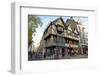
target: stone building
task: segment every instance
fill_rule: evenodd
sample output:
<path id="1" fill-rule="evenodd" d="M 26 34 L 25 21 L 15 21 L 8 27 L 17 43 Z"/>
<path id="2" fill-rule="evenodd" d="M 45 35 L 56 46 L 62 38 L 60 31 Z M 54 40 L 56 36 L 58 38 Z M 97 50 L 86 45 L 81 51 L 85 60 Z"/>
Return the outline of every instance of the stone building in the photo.
<path id="1" fill-rule="evenodd" d="M 70 19 L 67 19 L 65 23 L 62 18 L 62 17 L 59 18 L 51 22 L 50 23 L 46 29 L 44 31 L 42 38 L 40 42 L 40 47 L 39 45 L 38 51 L 42 52 L 44 57 L 44 58 L 53 59 L 66 58 L 70 55 L 79 54 L 81 54 L 80 38 L 81 38 L 80 34 L 82 33 L 80 28 L 82 28 L 78 25 L 78 21 L 77 23 L 73 18 L 74 17 L 70 17 Z"/>
<path id="2" fill-rule="evenodd" d="M 80 34 L 80 41 L 81 53 L 84 54 L 89 54 L 87 53 L 88 51 L 88 33 L 83 30 L 86 28 L 83 28 L 81 33 Z"/>

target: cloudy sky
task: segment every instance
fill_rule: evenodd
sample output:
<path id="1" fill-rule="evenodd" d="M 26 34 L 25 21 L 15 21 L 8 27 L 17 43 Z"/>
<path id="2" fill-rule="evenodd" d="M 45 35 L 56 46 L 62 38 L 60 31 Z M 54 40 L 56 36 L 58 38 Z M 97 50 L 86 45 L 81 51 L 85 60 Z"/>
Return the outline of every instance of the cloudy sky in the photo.
<path id="1" fill-rule="evenodd" d="M 38 16 L 41 20 L 43 23 L 42 27 L 38 27 L 36 30 L 36 34 L 37 35 L 33 36 L 34 46 L 37 47 L 38 46 L 44 31 L 48 25 L 49 23 L 58 18 L 60 17 L 58 16 Z M 89 30 L 87 29 L 88 27 L 88 17 L 82 17 L 76 16 L 72 18 L 76 21 L 80 20 L 78 19 L 80 18 L 82 23 L 85 28 L 85 31 Z M 71 17 L 69 16 L 62 16 L 62 17 L 64 21 L 64 22 Z"/>

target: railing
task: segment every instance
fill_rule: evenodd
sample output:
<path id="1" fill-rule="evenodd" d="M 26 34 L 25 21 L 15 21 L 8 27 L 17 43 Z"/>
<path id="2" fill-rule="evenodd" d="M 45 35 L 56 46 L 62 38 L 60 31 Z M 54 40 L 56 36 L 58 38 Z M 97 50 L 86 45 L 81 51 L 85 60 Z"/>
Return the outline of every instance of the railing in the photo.
<path id="1" fill-rule="evenodd" d="M 71 38 L 72 39 L 79 40 L 79 37 L 78 36 L 74 36 L 66 34 L 64 34 L 64 37 Z"/>
<path id="2" fill-rule="evenodd" d="M 78 48 L 80 46 L 73 44 L 65 44 L 65 46 L 69 47 Z"/>
<path id="3" fill-rule="evenodd" d="M 45 46 L 49 47 L 50 46 L 65 46 L 65 43 L 63 42 L 58 42 L 51 40 L 47 42 L 46 41 Z"/>

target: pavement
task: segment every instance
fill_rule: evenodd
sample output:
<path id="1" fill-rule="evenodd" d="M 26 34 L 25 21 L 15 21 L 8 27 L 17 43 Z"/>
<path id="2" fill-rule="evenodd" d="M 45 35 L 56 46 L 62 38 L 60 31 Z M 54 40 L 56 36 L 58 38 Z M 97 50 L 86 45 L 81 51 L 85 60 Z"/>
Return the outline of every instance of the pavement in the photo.
<path id="1" fill-rule="evenodd" d="M 68 56 L 68 59 L 73 59 L 84 58 L 88 58 L 88 55 L 75 55 L 73 56 Z"/>

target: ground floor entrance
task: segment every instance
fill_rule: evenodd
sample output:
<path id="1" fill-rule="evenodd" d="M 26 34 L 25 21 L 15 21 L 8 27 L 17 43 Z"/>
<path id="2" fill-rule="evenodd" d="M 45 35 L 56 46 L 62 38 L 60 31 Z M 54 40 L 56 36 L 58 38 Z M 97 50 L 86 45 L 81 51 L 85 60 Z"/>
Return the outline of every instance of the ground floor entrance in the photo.
<path id="1" fill-rule="evenodd" d="M 73 55 L 77 55 L 81 54 L 80 50 L 82 49 L 78 48 L 72 48 L 68 47 L 67 52 L 68 50 L 68 55 L 73 56 Z"/>
<path id="2" fill-rule="evenodd" d="M 45 59 L 46 58 L 58 59 L 63 58 L 67 56 L 67 48 L 65 47 L 57 47 L 56 46 L 52 47 L 46 48 L 44 55 Z"/>

